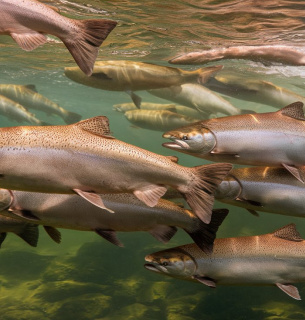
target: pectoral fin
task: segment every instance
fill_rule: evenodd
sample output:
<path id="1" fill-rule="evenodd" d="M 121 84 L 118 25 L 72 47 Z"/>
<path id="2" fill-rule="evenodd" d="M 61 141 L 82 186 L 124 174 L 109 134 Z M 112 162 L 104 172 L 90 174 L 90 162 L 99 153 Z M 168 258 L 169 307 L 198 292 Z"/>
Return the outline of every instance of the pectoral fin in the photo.
<path id="1" fill-rule="evenodd" d="M 5 239 L 7 235 L 7 233 L 6 232 L 2 232 L 1 234 L 0 232 L 0 249 L 2 245 L 2 244 Z"/>
<path id="2" fill-rule="evenodd" d="M 124 247 L 123 243 L 118 239 L 115 231 L 111 230 L 109 230 L 95 229 L 95 232 L 106 240 L 117 246 L 122 247 Z"/>
<path id="3" fill-rule="evenodd" d="M 140 109 L 142 100 L 141 97 L 134 93 L 135 92 L 130 91 L 126 91 L 130 96 L 133 102 L 138 109 Z"/>
<path id="4" fill-rule="evenodd" d="M 44 226 L 44 228 L 47 233 L 53 241 L 59 244 L 61 241 L 61 234 L 56 228 L 49 226 Z"/>
<path id="5" fill-rule="evenodd" d="M 10 34 L 11 36 L 22 49 L 26 51 L 31 51 L 35 49 L 39 46 L 44 44 L 47 40 L 46 36 L 38 32 L 32 31 L 34 30 L 29 29 L 29 31 L 24 33 L 12 33 Z"/>
<path id="6" fill-rule="evenodd" d="M 276 283 L 276 286 L 291 297 L 297 300 L 301 300 L 301 298 L 299 294 L 298 290 L 295 286 L 287 284 L 284 284 Z"/>
<path id="7" fill-rule="evenodd" d="M 112 213 L 114 213 L 114 211 L 106 207 L 103 202 L 100 196 L 97 194 L 96 193 L 83 191 L 79 189 L 73 189 L 74 192 L 94 205 L 101 208 L 106 210 Z"/>
<path id="8" fill-rule="evenodd" d="M 153 236 L 158 240 L 164 243 L 166 243 L 174 236 L 177 231 L 177 229 L 178 228 L 169 226 L 163 225 L 157 225 L 156 227 L 148 231 Z"/>
<path id="9" fill-rule="evenodd" d="M 257 217 L 259 217 L 259 213 L 254 210 L 250 209 L 245 209 L 253 215 Z"/>
<path id="10" fill-rule="evenodd" d="M 38 225 L 32 224 L 28 224 L 23 231 L 23 232 L 16 234 L 31 246 L 34 247 L 38 246 L 37 245 L 39 236 L 39 232 Z"/>
<path id="11" fill-rule="evenodd" d="M 299 170 L 297 167 L 283 163 L 282 162 L 282 166 L 287 170 L 296 178 L 301 182 L 305 184 L 304 179 Z"/>
<path id="12" fill-rule="evenodd" d="M 149 185 L 144 188 L 137 190 L 136 190 L 132 193 L 140 200 L 150 207 L 154 207 L 158 202 L 161 197 L 166 193 L 167 189 L 166 187 L 157 185 Z"/>
<path id="13" fill-rule="evenodd" d="M 40 220 L 38 217 L 33 214 L 30 210 L 22 209 L 11 207 L 8 211 L 24 219 L 36 222 Z"/>
<path id="14" fill-rule="evenodd" d="M 210 278 L 201 276 L 194 275 L 193 277 L 192 275 L 192 278 L 212 288 L 216 288 L 216 284 L 214 280 Z"/>

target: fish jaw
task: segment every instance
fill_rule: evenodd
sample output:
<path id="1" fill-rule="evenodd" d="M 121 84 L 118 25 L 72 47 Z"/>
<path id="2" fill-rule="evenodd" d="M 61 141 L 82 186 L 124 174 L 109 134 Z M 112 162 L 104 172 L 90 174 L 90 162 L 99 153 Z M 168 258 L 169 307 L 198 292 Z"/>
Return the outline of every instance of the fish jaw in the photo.
<path id="1" fill-rule="evenodd" d="M 172 142 L 165 143 L 161 144 L 165 147 L 175 150 L 195 155 L 196 154 L 200 155 L 202 154 L 206 154 L 212 151 L 216 145 L 216 139 L 213 133 L 209 130 L 205 128 L 202 128 L 200 124 L 196 125 L 197 124 L 170 131 L 163 134 L 163 137 L 172 140 Z"/>

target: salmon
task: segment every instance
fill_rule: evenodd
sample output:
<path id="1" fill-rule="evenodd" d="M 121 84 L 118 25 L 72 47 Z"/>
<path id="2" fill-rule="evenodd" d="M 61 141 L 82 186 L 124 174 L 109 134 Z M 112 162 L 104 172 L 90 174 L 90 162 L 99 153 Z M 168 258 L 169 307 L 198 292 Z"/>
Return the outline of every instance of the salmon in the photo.
<path id="1" fill-rule="evenodd" d="M 194 124 L 164 133 L 163 137 L 171 139 L 174 142 L 164 143 L 163 146 L 198 157 L 213 161 L 228 161 L 232 163 L 238 164 L 260 166 L 282 166 L 286 169 L 299 180 L 304 183 L 304 178 L 298 168 L 305 165 L 305 154 L 299 150 L 305 150 L 305 120 L 302 102 L 296 102 L 276 112 L 231 116 L 201 121 Z"/>
<path id="2" fill-rule="evenodd" d="M 0 25 L 0 35 L 10 35 L 22 49 L 29 51 L 33 50 L 47 41 L 46 35 L 50 34 L 59 38 L 65 45 L 82 71 L 89 76 L 91 75 L 94 63 L 97 56 L 99 47 L 117 24 L 115 21 L 102 19 L 80 20 L 71 19 L 61 15 L 52 7 L 46 5 L 35 0 L 0 0 L 0 7 L 1 16 Z"/>
<path id="3" fill-rule="evenodd" d="M 218 285 L 274 285 L 293 298 L 299 300 L 301 300 L 298 290 L 293 284 L 305 281 L 305 242 L 301 237 L 293 223 L 268 234 L 254 236 L 216 239 L 214 242 L 214 246 L 212 254 L 207 254 L 198 248 L 196 244 L 189 244 L 165 250 L 150 254 L 145 257 L 146 263 L 145 268 L 151 271 L 172 277 L 204 284 L 209 287 L 214 288 Z"/>
<path id="4" fill-rule="evenodd" d="M 51 237 L 57 236 L 54 228 L 62 228 L 85 231 L 94 231 L 103 238 L 118 246 L 123 246 L 116 234 L 117 231 L 126 232 L 143 231 L 147 231 L 160 241 L 167 243 L 175 234 L 178 226 L 188 233 L 195 243 L 205 252 L 211 252 L 217 229 L 227 214 L 227 210 L 223 209 L 213 210 L 212 221 L 210 224 L 205 224 L 189 210 L 181 207 L 167 200 L 160 199 L 155 207 L 148 207 L 133 195 L 127 193 L 103 195 L 104 204 L 113 209 L 116 213 L 111 213 L 92 204 L 76 195 L 40 193 L 8 190 L 4 189 L 0 189 L 0 195 L 2 199 L 0 207 L 0 214 L 14 218 L 20 219 L 25 222 L 43 225 Z"/>
<path id="5" fill-rule="evenodd" d="M 114 138 L 110 133 L 109 122 L 107 117 L 100 116 L 81 121 L 75 124 L 59 126 L 27 127 L 18 127 L 0 128 L 0 157 L 1 161 L 0 178 L 1 187 L 5 189 L 31 191 L 50 193 L 76 193 L 101 208 L 106 208 L 99 194 L 110 193 L 132 193 L 147 205 L 154 207 L 170 185 L 182 193 L 194 212 L 198 216 L 206 223 L 210 222 L 212 208 L 214 200 L 214 192 L 217 186 L 233 167 L 230 163 L 206 165 L 189 168 L 177 164 L 177 158 L 163 156 L 129 144 Z"/>

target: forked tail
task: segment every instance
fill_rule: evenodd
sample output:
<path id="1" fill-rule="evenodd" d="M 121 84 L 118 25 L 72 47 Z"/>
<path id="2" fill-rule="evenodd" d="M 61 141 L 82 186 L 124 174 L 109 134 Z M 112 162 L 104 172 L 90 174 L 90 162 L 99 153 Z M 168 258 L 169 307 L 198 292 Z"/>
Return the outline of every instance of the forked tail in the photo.
<path id="1" fill-rule="evenodd" d="M 204 165 L 191 168 L 193 172 L 195 177 L 188 187 L 188 192 L 184 190 L 183 195 L 186 200 L 192 209 L 195 215 L 197 215 L 204 223 L 209 224 L 211 220 L 212 209 L 214 202 L 214 193 L 216 190 L 218 185 L 221 183 L 232 168 L 232 164 L 226 163 L 216 163 L 209 165 Z"/>
<path id="2" fill-rule="evenodd" d="M 89 77 L 92 73 L 93 67 L 98 53 L 99 47 L 107 37 L 109 33 L 113 30 L 117 23 L 116 21 L 101 19 L 91 19 L 89 20 L 81 20 L 75 21 L 79 26 L 79 33 L 75 37 L 71 38 L 62 39 L 62 40 L 70 52 L 76 62 L 82 71 Z"/>

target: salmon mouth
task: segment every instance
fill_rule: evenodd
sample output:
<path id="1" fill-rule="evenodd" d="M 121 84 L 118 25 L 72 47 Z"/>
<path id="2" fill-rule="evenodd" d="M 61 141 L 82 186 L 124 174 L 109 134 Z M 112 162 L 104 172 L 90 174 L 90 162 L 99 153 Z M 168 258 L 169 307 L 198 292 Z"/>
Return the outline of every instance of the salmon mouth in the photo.
<path id="1" fill-rule="evenodd" d="M 172 149 L 188 149 L 190 148 L 188 144 L 184 141 L 173 137 L 169 137 L 170 140 L 172 140 L 172 142 L 167 142 L 162 144 L 162 146 Z"/>
<path id="2" fill-rule="evenodd" d="M 147 264 L 144 264 L 144 267 L 148 270 L 155 272 L 161 273 L 161 272 L 158 268 L 157 269 L 155 265 L 149 263 L 145 263 Z"/>

